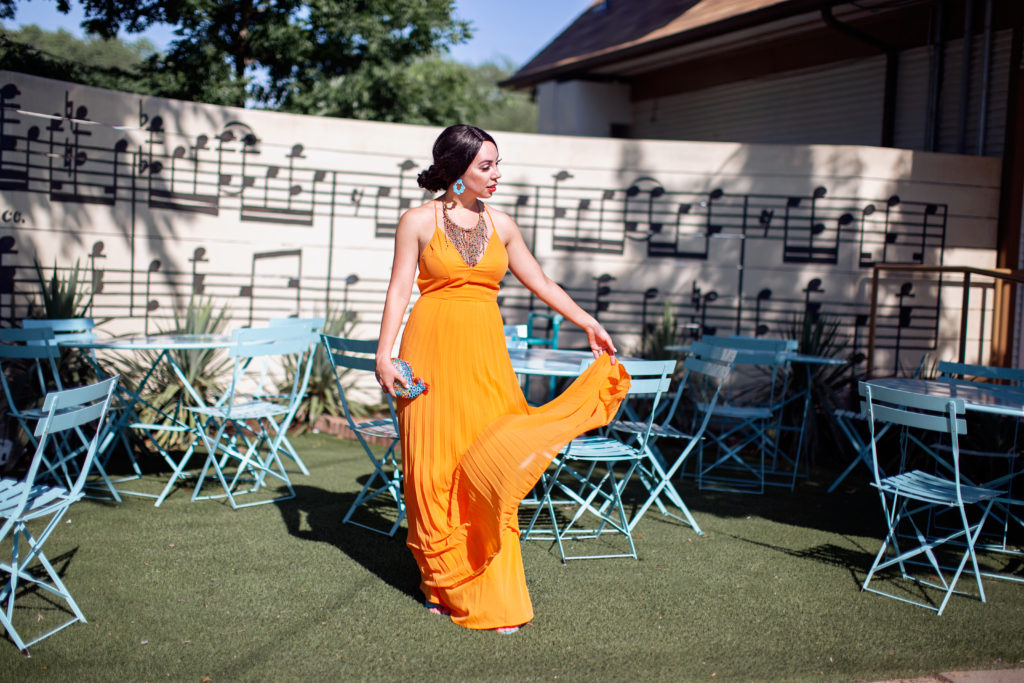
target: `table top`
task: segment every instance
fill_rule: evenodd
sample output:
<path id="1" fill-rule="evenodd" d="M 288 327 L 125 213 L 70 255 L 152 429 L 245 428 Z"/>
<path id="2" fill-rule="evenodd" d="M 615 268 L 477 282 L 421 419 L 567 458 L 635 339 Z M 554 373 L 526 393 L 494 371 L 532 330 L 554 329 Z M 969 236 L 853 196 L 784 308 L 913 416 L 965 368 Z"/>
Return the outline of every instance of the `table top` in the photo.
<path id="1" fill-rule="evenodd" d="M 780 351 L 788 361 L 795 363 L 809 365 L 823 365 L 838 366 L 846 364 L 846 360 L 838 358 L 799 353 L 794 351 Z M 689 344 L 683 345 L 670 345 L 665 347 L 665 350 L 674 353 L 689 353 L 691 348 Z M 743 353 L 749 351 L 749 349 L 736 349 L 737 353 Z"/>
<path id="2" fill-rule="evenodd" d="M 947 378 L 933 379 L 893 378 L 868 379 L 864 383 L 885 388 L 895 389 L 946 398 L 962 398 L 965 403 L 965 410 L 983 412 L 1019 417 L 1024 417 L 1024 391 L 1005 386 Z"/>
<path id="3" fill-rule="evenodd" d="M 586 359 L 593 359 L 593 352 L 559 349 L 537 348 L 510 348 L 509 353 L 513 368 L 517 374 L 554 376 L 559 377 L 576 377 L 579 373 L 580 363 Z"/>
<path id="4" fill-rule="evenodd" d="M 85 341 L 77 341 L 63 342 L 58 340 L 59 345 L 77 348 L 96 349 L 141 350 L 184 350 L 229 348 L 232 344 L 232 336 L 228 334 L 163 334 L 161 335 L 118 337 Z"/>

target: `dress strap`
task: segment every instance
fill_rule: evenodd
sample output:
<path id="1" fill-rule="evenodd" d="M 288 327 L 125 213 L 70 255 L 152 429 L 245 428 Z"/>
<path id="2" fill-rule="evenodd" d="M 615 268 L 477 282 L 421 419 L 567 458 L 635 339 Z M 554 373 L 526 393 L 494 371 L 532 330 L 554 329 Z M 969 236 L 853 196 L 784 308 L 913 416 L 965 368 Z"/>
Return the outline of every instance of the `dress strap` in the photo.
<path id="1" fill-rule="evenodd" d="M 487 207 L 486 203 L 481 201 L 481 203 L 487 216 L 487 218 L 491 225 L 491 229 L 492 233 L 496 231 L 496 227 Z"/>

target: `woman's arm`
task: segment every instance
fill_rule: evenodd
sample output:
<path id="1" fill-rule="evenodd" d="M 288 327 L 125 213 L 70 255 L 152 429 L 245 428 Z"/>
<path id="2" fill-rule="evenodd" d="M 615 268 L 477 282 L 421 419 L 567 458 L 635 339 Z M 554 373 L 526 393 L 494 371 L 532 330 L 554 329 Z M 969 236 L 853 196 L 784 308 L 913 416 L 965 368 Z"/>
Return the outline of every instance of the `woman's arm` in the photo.
<path id="1" fill-rule="evenodd" d="M 545 274 L 525 243 L 519 229 L 511 219 L 503 214 L 497 214 L 502 223 L 500 233 L 504 233 L 503 238 L 509 258 L 509 268 L 520 281 L 550 307 L 578 326 L 586 332 L 589 344 L 596 357 L 606 352 L 613 355 L 617 352 L 610 335 L 595 318 L 582 309 L 562 288 Z"/>
<path id="2" fill-rule="evenodd" d="M 401 326 L 410 298 L 420 251 L 420 227 L 416 210 L 405 213 L 397 226 L 392 271 L 385 302 L 375 360 L 377 381 L 385 392 L 395 398 L 394 383 L 397 379 L 401 384 L 401 376 L 394 367 L 391 354 Z"/>

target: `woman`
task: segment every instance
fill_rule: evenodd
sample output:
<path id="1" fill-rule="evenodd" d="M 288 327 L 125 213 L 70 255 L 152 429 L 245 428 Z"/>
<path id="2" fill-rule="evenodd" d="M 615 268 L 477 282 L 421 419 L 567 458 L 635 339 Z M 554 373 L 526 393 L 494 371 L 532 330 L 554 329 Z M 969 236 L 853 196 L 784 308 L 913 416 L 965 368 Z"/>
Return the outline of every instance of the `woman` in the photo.
<path id="1" fill-rule="evenodd" d="M 443 131 L 433 146 L 433 164 L 417 178 L 424 189 L 443 192 L 438 198 L 404 213 L 397 227 L 394 256 L 376 356 L 376 376 L 382 388 L 394 398 L 396 382 L 402 383 L 391 356 L 415 278 L 421 295 L 409 316 L 399 354 L 430 386 L 429 392 L 413 399 L 398 399 L 404 488 L 409 530 L 407 543 L 420 569 L 427 608 L 466 627 L 512 632 L 533 618 L 518 541 L 517 507 L 562 445 L 585 431 L 608 423 L 628 387 L 628 374 L 614 361 L 615 346 L 605 329 L 544 274 L 509 216 L 482 203 L 496 192 L 500 176 L 497 146 L 491 136 L 479 128 L 458 124 Z M 584 330 L 597 361 L 557 399 L 539 408 L 528 407 L 510 363 L 496 299 L 500 281 L 508 269 L 543 301 Z"/>

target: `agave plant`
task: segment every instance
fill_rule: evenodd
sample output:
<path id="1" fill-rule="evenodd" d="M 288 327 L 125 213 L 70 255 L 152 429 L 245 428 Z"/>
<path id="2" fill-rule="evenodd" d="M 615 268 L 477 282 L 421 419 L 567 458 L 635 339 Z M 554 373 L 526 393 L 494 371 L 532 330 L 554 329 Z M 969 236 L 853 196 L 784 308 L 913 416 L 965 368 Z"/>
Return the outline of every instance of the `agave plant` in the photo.
<path id="1" fill-rule="evenodd" d="M 323 346 L 319 345 L 315 350 L 307 391 L 300 404 L 293 422 L 294 429 L 300 433 L 312 429 L 322 415 L 340 416 L 344 413 L 338 394 L 334 370 Z M 338 310 L 329 313 L 323 331 L 327 335 L 344 337 L 350 334 L 356 323 L 356 312 Z M 300 371 L 294 358 L 287 358 L 284 363 L 285 376 L 280 387 L 282 392 L 290 391 L 293 374 Z M 374 407 L 350 404 L 350 409 L 357 415 L 363 415 L 372 412 Z M 349 371 L 345 369 L 339 373 L 339 380 L 344 382 Z"/>
<path id="2" fill-rule="evenodd" d="M 142 395 L 146 405 L 140 416 L 143 422 L 160 425 L 170 425 L 182 423 L 191 427 L 195 424 L 193 414 L 186 408 L 197 404 L 168 363 L 161 363 L 157 352 L 137 354 L 122 362 L 118 369 L 126 380 L 136 385 L 152 370 L 146 385 L 155 389 Z M 230 366 L 230 361 L 222 349 L 171 350 L 172 360 L 204 403 L 210 403 L 222 394 L 225 386 L 224 380 Z M 159 330 L 165 334 L 221 334 L 226 332 L 229 319 L 226 305 L 216 309 L 212 299 L 190 298 L 186 308 L 175 310 L 173 328 Z M 187 432 L 158 430 L 154 433 L 158 441 L 164 447 L 180 446 L 187 437 Z"/>
<path id="3" fill-rule="evenodd" d="M 657 324 L 652 326 L 644 336 L 643 343 L 635 355 L 650 359 L 662 359 L 676 357 L 679 355 L 665 349 L 666 347 L 681 344 L 683 339 L 679 329 L 678 320 L 674 313 L 670 302 L 665 301 L 663 307 L 662 314 Z"/>
<path id="4" fill-rule="evenodd" d="M 92 302 L 94 293 L 91 289 L 87 294 L 84 280 L 80 278 L 81 270 L 77 260 L 65 279 L 60 277 L 56 263 L 54 263 L 52 276 L 47 280 L 38 261 L 34 260 L 34 266 L 40 290 L 43 308 L 41 317 L 49 319 L 63 319 L 85 317 Z M 35 313 L 30 306 L 30 315 Z"/>

